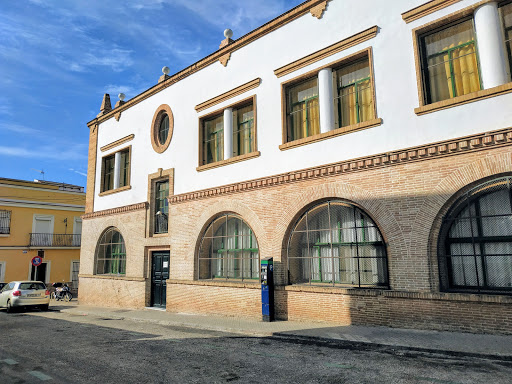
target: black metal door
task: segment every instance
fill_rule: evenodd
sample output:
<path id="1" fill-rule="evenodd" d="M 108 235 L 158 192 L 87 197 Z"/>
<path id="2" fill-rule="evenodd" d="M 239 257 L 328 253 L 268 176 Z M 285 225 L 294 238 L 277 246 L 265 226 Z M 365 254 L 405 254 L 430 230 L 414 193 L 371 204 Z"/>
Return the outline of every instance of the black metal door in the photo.
<path id="1" fill-rule="evenodd" d="M 167 252 L 152 252 L 152 278 L 151 301 L 151 306 L 165 308 L 166 306 L 166 281 L 169 277 L 169 262 L 170 254 L 167 250 Z"/>

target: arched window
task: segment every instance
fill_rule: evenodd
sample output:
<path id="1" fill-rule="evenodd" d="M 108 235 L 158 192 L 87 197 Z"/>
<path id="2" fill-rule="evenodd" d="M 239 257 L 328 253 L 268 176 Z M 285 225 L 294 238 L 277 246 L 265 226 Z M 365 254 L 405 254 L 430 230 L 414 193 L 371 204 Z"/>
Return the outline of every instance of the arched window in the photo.
<path id="1" fill-rule="evenodd" d="M 96 262 L 95 269 L 95 274 L 103 274 L 124 275 L 126 272 L 126 249 L 124 240 L 120 232 L 114 227 L 110 227 L 102 235 L 97 245 L 95 258 Z"/>
<path id="2" fill-rule="evenodd" d="M 438 249 L 441 285 L 443 290 L 468 291 L 489 293 L 496 292 L 505 292 L 512 293 L 512 195 L 511 189 L 512 177 L 503 177 L 481 184 L 462 195 L 453 205 L 443 219 L 438 245 Z"/>
<path id="3" fill-rule="evenodd" d="M 333 200 L 318 204 L 302 215 L 295 225 L 290 235 L 288 246 L 288 263 L 290 284 L 323 284 L 362 287 L 388 286 L 386 248 L 380 232 L 373 220 L 360 209 L 352 204 L 338 200 Z"/>
<path id="4" fill-rule="evenodd" d="M 214 219 L 209 225 L 206 230 L 201 241 L 198 257 L 198 273 L 199 279 L 259 279 L 259 257 L 258 244 L 255 236 L 252 230 L 242 218 L 234 214 L 222 214 Z"/>

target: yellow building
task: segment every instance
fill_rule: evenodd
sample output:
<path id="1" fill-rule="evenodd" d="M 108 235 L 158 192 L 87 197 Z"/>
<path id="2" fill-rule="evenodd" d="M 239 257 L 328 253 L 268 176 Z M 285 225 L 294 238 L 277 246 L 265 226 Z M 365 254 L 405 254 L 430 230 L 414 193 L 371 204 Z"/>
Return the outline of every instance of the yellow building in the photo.
<path id="1" fill-rule="evenodd" d="M 83 187 L 68 184 L 36 180 L 32 182 L 28 181 L 0 178 L 0 282 L 30 279 L 39 280 L 46 283 L 55 282 L 65 282 L 72 283 L 74 289 L 78 289 L 78 275 L 79 267 L 82 223 L 81 216 L 84 212 L 85 204 L 85 195 Z M 38 266 L 32 265 L 32 259 L 37 256 L 43 256 L 42 263 Z"/>

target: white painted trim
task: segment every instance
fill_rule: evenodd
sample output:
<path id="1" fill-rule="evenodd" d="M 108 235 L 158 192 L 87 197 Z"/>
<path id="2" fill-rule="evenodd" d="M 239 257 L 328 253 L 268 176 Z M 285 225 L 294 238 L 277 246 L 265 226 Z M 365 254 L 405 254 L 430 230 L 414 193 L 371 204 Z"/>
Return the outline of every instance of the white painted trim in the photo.
<path id="1" fill-rule="evenodd" d="M 81 230 L 80 232 L 78 232 L 76 230 L 77 223 L 78 223 L 82 224 L 82 220 L 81 217 L 76 217 L 75 215 L 73 222 L 73 234 L 81 234 Z"/>
<path id="2" fill-rule="evenodd" d="M 5 278 L 6 262 L 4 261 L 0 261 L 0 264 L 2 267 L 0 271 L 0 282 L 5 282 Z"/>
<path id="3" fill-rule="evenodd" d="M 33 202 L 24 200 L 4 199 L 0 199 L 0 206 L 10 206 L 17 207 L 34 208 L 49 209 L 50 206 L 52 208 L 50 209 L 61 210 L 76 211 L 85 212 L 85 205 L 74 205 L 68 204 L 52 203 L 36 201 Z"/>
<path id="4" fill-rule="evenodd" d="M 44 282 L 44 283 L 48 284 L 50 281 L 51 263 L 51 261 L 43 261 L 43 264 L 46 264 L 46 278 Z M 33 266 L 32 265 L 31 261 L 29 261 L 28 275 L 27 280 L 31 280 L 31 271 Z"/>
<path id="5" fill-rule="evenodd" d="M 71 260 L 70 263 L 70 275 L 69 282 L 72 282 L 73 267 L 73 263 L 77 262 L 80 263 L 80 260 Z M 75 287 L 74 287 L 72 288 L 77 288 Z"/>
<path id="6" fill-rule="evenodd" d="M 49 234 L 53 234 L 54 232 L 54 215 L 50 215 L 34 214 L 33 217 L 32 233 L 36 233 L 35 229 L 36 225 L 36 220 L 39 220 L 50 221 L 50 230 Z"/>
<path id="7" fill-rule="evenodd" d="M 85 195 L 85 192 L 77 192 L 58 190 L 47 188 L 39 187 L 31 187 L 15 185 L 7 184 L 0 183 L 0 187 L 13 188 L 25 189 L 29 190 L 48 191 L 52 192 L 68 194 L 75 195 Z"/>

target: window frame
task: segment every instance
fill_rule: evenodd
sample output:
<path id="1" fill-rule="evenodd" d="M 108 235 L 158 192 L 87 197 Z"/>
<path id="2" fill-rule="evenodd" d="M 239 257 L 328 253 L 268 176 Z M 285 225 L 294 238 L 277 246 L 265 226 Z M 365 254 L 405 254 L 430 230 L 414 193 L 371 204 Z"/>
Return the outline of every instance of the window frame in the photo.
<path id="1" fill-rule="evenodd" d="M 480 279 L 487 282 L 486 272 L 488 264 L 485 257 L 490 253 L 485 251 L 485 243 L 512 243 L 512 235 L 484 235 L 483 218 L 502 217 L 508 217 L 512 218 L 512 214 L 482 215 L 481 211 L 480 200 L 492 193 L 507 189 L 510 204 L 512 208 L 512 176 L 508 176 L 497 177 L 481 182 L 469 189 L 465 189 L 455 194 L 446 212 L 443 216 L 439 227 L 437 245 L 437 258 L 441 291 L 484 294 L 503 294 L 512 295 L 512 287 L 495 287 L 488 285 L 479 285 Z M 475 259 L 475 272 L 477 280 L 477 285 L 459 285 L 454 282 L 455 277 L 450 259 L 454 257 L 468 256 Z M 466 218 L 471 222 L 475 221 L 477 233 L 475 236 L 472 229 L 470 237 L 451 237 L 450 232 L 454 224 L 460 221 L 462 212 L 469 207 L 470 216 Z M 453 244 L 471 244 L 479 250 L 473 255 L 453 255 L 450 246 Z M 506 183 L 505 187 L 494 191 L 489 189 Z M 483 276 L 479 276 L 479 266 L 481 266 L 481 272 Z M 474 206 L 475 217 L 471 214 Z M 512 263 L 512 253 L 509 257 Z"/>
<path id="2" fill-rule="evenodd" d="M 1 219 L 6 221 L 7 225 L 7 227 L 0 227 L 0 237 L 6 237 L 10 235 L 11 233 L 11 228 L 12 212 L 11 210 L 1 209 L 0 208 L 0 213 L 5 215 L 6 216 L 1 218 Z M 6 232 L 1 229 L 6 229 L 7 231 Z M 1 220 L 0 223 L 2 222 Z"/>
<path id="3" fill-rule="evenodd" d="M 288 150 L 300 146 L 361 130 L 378 126 L 382 124 L 382 119 L 378 118 L 377 109 L 377 103 L 375 87 L 375 78 L 373 60 L 373 48 L 370 46 L 361 50 L 310 71 L 281 83 L 281 114 L 282 136 L 282 144 L 278 146 L 280 150 Z M 286 90 L 307 80 L 314 77 L 318 77 L 320 70 L 327 68 L 331 68 L 333 73 L 333 82 L 334 84 L 334 73 L 340 68 L 364 59 L 368 59 L 370 74 L 371 93 L 373 100 L 373 112 L 374 118 L 370 120 L 338 128 L 334 128 L 330 131 L 287 142 L 288 137 L 287 114 L 287 94 Z M 333 115 L 335 112 L 334 99 L 329 101 L 333 106 Z M 335 86 L 333 85 L 333 97 L 335 92 Z"/>
<path id="4" fill-rule="evenodd" d="M 153 231 L 155 235 L 168 234 L 168 225 L 169 209 L 168 200 L 170 188 L 170 182 L 169 178 L 162 178 L 164 179 L 155 180 L 155 203 L 154 201 L 155 207 L 155 213 L 153 216 Z M 165 231 L 157 231 L 157 225 L 158 217 L 163 215 L 165 215 L 167 222 L 165 225 Z M 167 183 L 167 195 L 161 199 L 157 196 L 159 196 L 159 185 Z M 158 203 L 159 201 L 163 202 L 163 208 L 167 210 L 167 212 L 161 212 L 161 215 L 156 215 L 160 211 Z"/>
<path id="5" fill-rule="evenodd" d="M 172 110 L 169 105 L 165 104 L 161 104 L 156 110 L 153 117 L 151 125 L 150 134 L 152 147 L 154 151 L 160 154 L 167 150 L 169 146 L 172 139 L 174 128 L 174 116 Z M 162 121 L 165 116 L 168 116 L 169 122 L 168 134 L 165 142 L 163 143 L 160 142 L 159 133 L 160 125 Z"/>
<path id="6" fill-rule="evenodd" d="M 356 204 L 339 198 L 332 198 L 314 202 L 306 207 L 292 224 L 287 234 L 287 243 L 286 256 L 289 285 L 326 286 L 339 288 L 360 289 L 389 289 L 389 266 L 388 245 L 384 236 L 377 222 L 362 208 Z M 315 242 L 312 247 L 317 249 L 318 253 L 318 273 L 321 280 L 313 280 L 311 269 L 309 272 L 309 277 L 308 282 L 291 282 L 290 260 L 308 260 L 312 261 L 315 257 L 308 257 L 290 256 L 291 245 L 294 234 L 303 232 L 308 240 L 308 249 L 311 244 L 309 240 L 311 233 L 328 232 L 331 239 L 332 230 L 331 217 L 328 213 L 329 228 L 320 230 L 318 229 L 309 229 L 307 224 L 304 230 L 296 231 L 297 227 L 304 221 L 309 224 L 308 213 L 316 210 L 323 205 L 327 205 L 328 212 L 330 212 L 330 204 L 337 203 L 347 207 L 354 211 L 354 224 L 356 221 L 356 213 L 359 212 L 373 222 L 373 226 L 358 226 L 345 228 L 341 227 L 338 221 L 336 228 L 338 232 L 338 239 L 341 239 L 341 230 L 354 229 L 355 238 L 356 256 L 348 259 L 357 259 L 357 264 L 358 284 L 350 284 L 335 280 L 327 281 L 322 281 L 322 260 L 331 260 L 334 272 L 335 258 L 342 259 L 341 257 L 335 257 L 332 253 L 333 246 L 354 246 L 354 242 L 335 242 L 330 240 L 326 243 Z M 380 257 L 359 256 L 359 244 L 368 245 L 364 243 L 365 230 L 363 233 L 363 243 L 358 240 L 358 228 L 375 228 L 381 240 L 379 241 L 373 241 L 371 245 L 377 245 L 383 248 L 384 255 Z M 382 268 L 384 272 L 384 276 L 380 276 L 384 281 L 384 283 L 378 284 L 361 284 L 361 276 L 362 268 L 359 263 L 361 259 L 383 260 L 382 265 L 377 266 L 377 270 Z M 321 257 L 321 247 L 330 246 L 331 250 L 329 257 Z M 339 265 L 340 268 L 342 264 L 338 261 Z M 339 272 L 341 278 L 341 268 Z"/>
<path id="7" fill-rule="evenodd" d="M 116 227 L 110 226 L 103 231 L 100 236 L 96 244 L 95 254 L 94 259 L 94 275 L 103 276 L 126 276 L 127 250 L 126 243 L 122 234 L 120 230 Z M 124 252 L 115 252 L 116 255 L 124 255 L 124 257 L 118 257 L 114 259 L 113 257 L 108 258 L 106 257 L 101 258 L 102 261 L 109 260 L 115 260 L 118 264 L 118 271 L 123 269 L 119 267 L 121 267 L 124 260 L 124 273 L 105 273 L 105 263 L 103 266 L 103 273 L 98 273 L 98 268 L 99 252 L 100 246 L 108 244 L 119 244 L 124 245 Z M 109 231 L 115 231 L 119 233 L 120 238 L 123 242 L 117 243 L 101 243 L 102 239 L 106 236 Z M 112 252 L 111 255 L 114 255 Z"/>
<path id="8" fill-rule="evenodd" d="M 198 166 L 196 169 L 198 172 L 246 160 L 260 156 L 258 149 L 257 120 L 257 112 L 256 95 L 253 95 L 199 117 L 198 126 Z M 224 110 L 230 108 L 234 111 L 245 107 L 252 104 L 253 108 L 253 126 L 252 128 L 253 136 L 251 152 L 235 156 L 226 159 L 224 154 L 223 159 L 211 162 L 212 163 L 204 163 L 204 122 L 211 120 L 219 116 L 223 116 Z M 235 130 L 233 126 L 233 135 L 235 134 Z M 224 135 L 224 125 L 222 131 Z"/>
<path id="9" fill-rule="evenodd" d="M 168 181 L 169 185 L 169 189 L 168 198 L 174 194 L 174 168 L 164 169 L 159 168 L 157 172 L 148 175 L 147 199 L 149 207 L 146 212 L 146 220 L 150 224 L 146 226 L 146 237 L 164 237 L 169 235 L 169 227 L 166 233 L 155 233 L 155 216 L 157 211 L 156 208 L 156 183 L 161 182 Z"/>
<path id="10" fill-rule="evenodd" d="M 195 259 L 197 263 L 197 270 L 196 279 L 199 281 L 235 281 L 252 282 L 259 281 L 261 256 L 258 239 L 254 231 L 247 221 L 243 219 L 241 215 L 230 212 L 224 212 L 216 215 L 208 221 L 201 233 L 201 236 L 199 240 Z M 246 258 L 242 257 L 238 258 L 232 258 L 233 266 L 241 262 L 240 277 L 230 277 L 224 272 L 224 276 L 215 276 L 212 270 L 212 260 L 221 260 L 225 263 L 230 261 L 229 257 L 219 258 L 213 258 L 210 250 L 208 250 L 208 257 L 201 257 L 202 248 L 206 238 L 211 240 L 208 241 L 213 249 L 215 243 L 215 239 L 234 237 L 235 243 L 235 248 L 220 248 L 216 251 L 221 253 L 250 252 L 251 256 L 254 252 L 258 254 L 258 261 L 256 269 L 256 277 L 244 277 L 244 262 L 250 263 L 251 276 L 254 274 L 252 262 L 253 257 Z M 219 224 L 226 227 L 226 231 L 230 219 L 234 219 L 238 220 L 249 229 L 250 248 L 236 248 L 240 236 L 237 232 L 233 235 L 227 233 L 223 236 L 215 236 L 220 227 L 214 233 L 214 224 L 225 218 L 225 223 Z M 208 263 L 208 278 L 201 278 L 201 266 L 202 262 Z M 257 248 L 252 248 L 253 244 L 253 236 L 255 240 Z M 207 236 L 208 232 L 211 227 L 211 235 Z"/>
<path id="11" fill-rule="evenodd" d="M 111 194 L 120 192 L 131 189 L 131 179 L 132 157 L 132 146 L 130 145 L 126 147 L 121 148 L 102 157 L 101 162 L 100 187 L 100 191 L 99 196 L 103 196 Z M 115 159 L 115 155 L 120 151 L 120 162 L 122 157 L 122 152 L 128 152 L 127 159 L 128 166 L 126 172 L 126 184 L 121 186 L 121 181 L 123 168 L 120 164 L 119 182 L 120 186 L 117 188 L 113 188 L 115 184 L 115 166 L 116 168 Z M 105 160 L 114 156 L 114 166 L 112 178 L 112 185 L 112 189 L 104 190 L 105 168 Z"/>
<path id="12" fill-rule="evenodd" d="M 431 103 L 430 86 L 428 71 L 428 65 L 427 61 L 429 57 L 426 53 L 426 45 L 424 41 L 425 38 L 433 34 L 466 22 L 471 21 L 471 25 L 473 29 L 474 39 L 470 42 L 461 44 L 430 56 L 430 57 L 440 55 L 447 51 L 451 57 L 451 52 L 455 50 L 471 44 L 473 44 L 475 48 L 475 56 L 478 68 L 478 77 L 480 88 L 477 92 L 483 91 L 477 40 L 476 32 L 473 14 L 439 25 L 434 28 L 425 30 L 420 34 L 418 34 L 418 44 L 420 48 L 419 55 L 420 53 L 421 66 L 423 101 L 426 105 L 430 105 L 448 100 L 450 100 L 467 95 L 468 94 L 458 95 L 455 86 L 453 70 L 453 59 L 449 59 L 451 85 L 454 96 L 450 98 L 437 101 Z"/>
<path id="13" fill-rule="evenodd" d="M 472 18 L 474 23 L 474 11 L 483 3 L 479 2 L 465 8 L 413 29 L 412 33 L 413 47 L 416 75 L 418 99 L 419 106 L 414 109 L 415 114 L 419 116 L 445 109 L 505 94 L 512 92 L 512 82 L 507 83 L 493 88 L 485 89 L 478 91 L 436 102 L 430 104 L 426 102 L 425 93 L 425 83 L 423 78 L 422 63 L 422 47 L 418 37 L 433 32 L 437 29 L 443 29 L 453 23 L 457 23 L 466 18 Z M 478 41 L 476 41 L 475 46 L 477 54 L 477 60 L 480 76 L 480 66 L 478 54 Z M 482 88 L 482 83 L 480 78 L 480 85 Z"/>
<path id="14" fill-rule="evenodd" d="M 501 25 L 503 36 L 503 42 L 505 46 L 505 54 L 507 55 L 508 67 L 509 80 L 512 80 L 512 38 L 506 41 L 506 32 L 509 30 L 512 37 L 512 26 L 507 29 L 505 28 L 504 19 L 502 11 L 502 7 L 508 6 L 512 7 L 512 1 L 507 0 L 502 2 L 498 3 L 498 8 Z M 509 44 L 506 43 L 509 42 Z"/>

